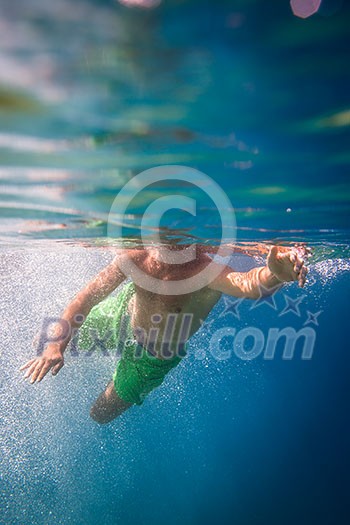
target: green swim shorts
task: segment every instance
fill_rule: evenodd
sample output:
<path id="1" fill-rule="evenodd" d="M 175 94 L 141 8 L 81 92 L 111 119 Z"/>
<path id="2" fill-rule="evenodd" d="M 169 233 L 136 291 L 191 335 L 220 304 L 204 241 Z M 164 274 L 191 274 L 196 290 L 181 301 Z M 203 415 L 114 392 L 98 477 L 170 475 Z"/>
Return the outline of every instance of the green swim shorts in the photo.
<path id="1" fill-rule="evenodd" d="M 133 283 L 127 283 L 117 296 L 112 296 L 95 306 L 91 311 L 80 329 L 77 344 L 79 349 L 85 350 L 90 354 L 96 350 L 105 355 L 113 352 L 120 356 L 113 378 L 115 389 L 119 397 L 127 402 L 140 405 L 148 394 L 162 383 L 167 373 L 181 361 L 180 357 L 176 356 L 169 359 L 157 359 L 144 348 L 138 344 L 133 333 L 128 312 L 128 304 L 135 292 Z"/>

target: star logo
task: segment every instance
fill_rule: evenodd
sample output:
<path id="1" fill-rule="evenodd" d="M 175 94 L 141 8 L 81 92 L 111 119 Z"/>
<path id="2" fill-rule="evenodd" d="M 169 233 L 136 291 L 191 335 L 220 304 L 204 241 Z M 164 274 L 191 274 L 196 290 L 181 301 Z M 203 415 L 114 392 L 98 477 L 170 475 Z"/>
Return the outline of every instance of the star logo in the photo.
<path id="1" fill-rule="evenodd" d="M 315 313 L 308 311 L 307 312 L 308 319 L 304 322 L 304 326 L 308 324 L 313 324 L 317 326 L 319 326 L 318 320 L 317 320 L 319 316 L 322 312 L 322 310 L 319 311 Z"/>
<path id="2" fill-rule="evenodd" d="M 284 293 L 284 297 L 286 305 L 285 305 L 284 309 L 280 312 L 279 316 L 285 315 L 285 314 L 290 312 L 293 313 L 299 317 L 301 316 L 301 315 L 299 307 L 300 303 L 304 300 L 305 296 L 305 295 L 300 296 L 295 299 L 293 299 L 287 295 L 285 294 Z"/>
<path id="3" fill-rule="evenodd" d="M 210 320 L 212 321 L 207 321 L 207 319 L 202 319 L 200 318 L 199 320 L 201 328 L 205 327 L 207 329 L 212 325 L 215 320 L 215 319 Z"/>
<path id="4" fill-rule="evenodd" d="M 239 306 L 245 298 L 240 298 L 232 301 L 226 296 L 224 296 L 223 299 L 225 307 L 223 311 L 221 312 L 220 316 L 225 316 L 230 314 L 234 315 L 237 319 L 240 319 Z"/>
<path id="5" fill-rule="evenodd" d="M 277 310 L 277 307 L 274 295 L 276 291 L 280 290 L 280 285 L 278 285 L 272 289 L 265 288 L 262 284 L 261 285 L 260 283 L 259 288 L 260 297 L 256 300 L 254 302 L 250 309 L 253 309 L 264 304 L 266 304 L 275 310 Z"/>

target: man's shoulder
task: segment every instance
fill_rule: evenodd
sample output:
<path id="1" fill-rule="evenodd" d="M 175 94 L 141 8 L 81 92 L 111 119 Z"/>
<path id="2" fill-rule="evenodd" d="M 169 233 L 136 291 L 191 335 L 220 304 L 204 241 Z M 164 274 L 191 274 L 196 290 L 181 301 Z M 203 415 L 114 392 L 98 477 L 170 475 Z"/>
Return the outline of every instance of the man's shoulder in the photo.
<path id="1" fill-rule="evenodd" d="M 118 261 L 127 260 L 127 259 L 135 261 L 140 261 L 146 258 L 147 256 L 147 251 L 143 248 L 134 248 L 128 249 L 122 248 L 124 249 L 119 249 L 115 251 L 115 255 L 114 260 L 115 263 L 118 263 Z"/>

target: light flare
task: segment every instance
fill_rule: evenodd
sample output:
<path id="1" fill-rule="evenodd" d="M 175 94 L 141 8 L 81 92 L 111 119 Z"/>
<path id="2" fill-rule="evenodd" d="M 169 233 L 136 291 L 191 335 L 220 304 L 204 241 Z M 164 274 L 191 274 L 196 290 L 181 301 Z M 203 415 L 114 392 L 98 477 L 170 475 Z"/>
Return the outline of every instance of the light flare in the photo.
<path id="1" fill-rule="evenodd" d="M 294 15 L 304 19 L 309 17 L 318 12 L 321 4 L 321 0 L 291 0 L 290 4 Z"/>
<path id="2" fill-rule="evenodd" d="M 158 7 L 160 5 L 162 0 L 118 0 L 120 4 L 126 7 L 131 7 L 129 8 L 135 7 L 147 9 L 150 9 Z"/>

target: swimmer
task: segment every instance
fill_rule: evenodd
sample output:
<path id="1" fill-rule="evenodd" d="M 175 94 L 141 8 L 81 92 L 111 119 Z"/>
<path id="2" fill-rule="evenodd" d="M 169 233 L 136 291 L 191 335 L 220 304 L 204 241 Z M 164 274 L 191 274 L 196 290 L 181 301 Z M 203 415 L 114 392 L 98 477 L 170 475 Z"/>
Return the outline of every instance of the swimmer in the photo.
<path id="1" fill-rule="evenodd" d="M 119 252 L 111 263 L 80 291 L 64 311 L 60 320 L 55 324 L 42 354 L 24 364 L 20 370 L 26 370 L 25 376 L 32 383 L 40 382 L 50 370 L 55 376 L 64 365 L 64 352 L 72 336 L 78 331 L 78 347 L 92 351 L 96 344 L 104 351 L 122 345 L 121 355 L 112 379 L 93 405 L 89 413 L 95 421 L 101 424 L 110 422 L 134 404 L 141 405 L 146 396 L 163 381 L 167 373 L 178 364 L 185 355 L 187 342 L 198 329 L 223 294 L 240 298 L 257 299 L 264 295 L 271 295 L 286 282 L 296 281 L 300 287 L 304 286 L 308 270 L 304 263 L 309 252 L 305 246 L 293 247 L 273 246 L 269 249 L 266 266 L 261 266 L 246 272 L 236 272 L 231 267 L 215 263 L 208 253 L 215 253 L 215 249 L 197 245 L 195 259 L 181 264 L 165 262 L 162 256 L 162 247 L 123 250 Z M 168 282 L 192 278 L 210 264 L 213 275 L 212 281 L 197 291 L 175 295 L 166 292 Z M 145 275 L 158 279 L 161 286 L 150 292 L 132 281 L 125 284 L 117 296 L 109 296 L 113 291 L 133 274 L 128 270 L 133 264 Z M 183 245 L 169 247 L 176 251 L 184 249 Z"/>

